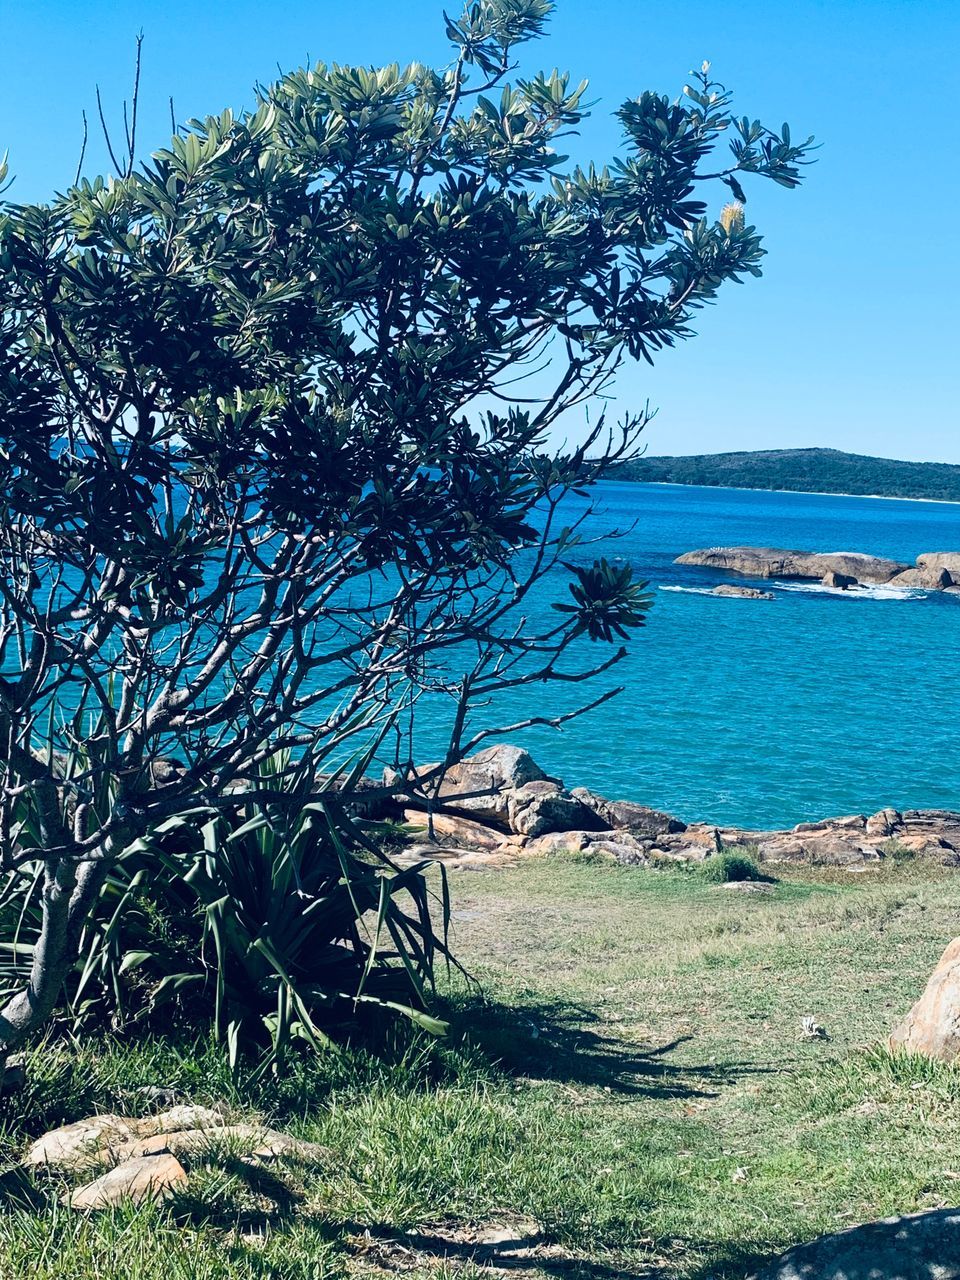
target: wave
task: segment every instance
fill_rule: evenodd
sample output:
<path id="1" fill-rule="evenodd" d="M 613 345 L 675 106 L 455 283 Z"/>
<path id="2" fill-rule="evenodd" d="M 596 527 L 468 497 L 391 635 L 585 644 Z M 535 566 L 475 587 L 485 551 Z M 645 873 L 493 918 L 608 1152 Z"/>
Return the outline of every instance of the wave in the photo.
<path id="1" fill-rule="evenodd" d="M 922 588 L 907 588 L 878 584 L 862 584 L 846 589 L 825 586 L 819 582 L 789 582 L 775 581 L 770 585 L 779 591 L 814 593 L 856 599 L 866 599 L 904 601 L 923 599 L 930 593 Z"/>
<path id="2" fill-rule="evenodd" d="M 846 589 L 826 587 L 821 582 L 789 582 L 764 580 L 761 589 L 787 593 L 801 592 L 853 599 L 867 599 L 905 602 L 924 598 L 931 593 L 919 588 L 899 588 L 882 585 L 861 585 Z M 662 584 L 657 588 L 661 591 L 714 596 L 714 589 L 707 587 L 688 587 L 672 584 Z M 751 599 L 751 597 L 717 596 L 726 599 Z"/>

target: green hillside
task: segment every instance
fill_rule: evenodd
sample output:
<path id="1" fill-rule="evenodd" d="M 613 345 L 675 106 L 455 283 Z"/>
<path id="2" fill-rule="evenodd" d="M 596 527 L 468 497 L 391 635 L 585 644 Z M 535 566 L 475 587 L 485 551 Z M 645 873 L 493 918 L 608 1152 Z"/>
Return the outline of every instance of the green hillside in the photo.
<path id="1" fill-rule="evenodd" d="M 960 465 L 910 462 L 853 454 L 831 449 L 809 448 L 670 457 L 644 457 L 620 467 L 619 478 L 633 481 L 805 491 L 960 501 Z"/>

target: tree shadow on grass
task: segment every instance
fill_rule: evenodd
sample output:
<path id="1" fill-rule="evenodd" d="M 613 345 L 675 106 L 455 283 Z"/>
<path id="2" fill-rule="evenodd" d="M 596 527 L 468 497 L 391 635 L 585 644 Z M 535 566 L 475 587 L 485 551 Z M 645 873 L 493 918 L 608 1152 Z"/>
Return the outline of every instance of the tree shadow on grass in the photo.
<path id="1" fill-rule="evenodd" d="M 690 1098 L 715 1097 L 719 1088 L 744 1076 L 770 1073 L 777 1069 L 765 1063 L 732 1060 L 712 1063 L 672 1062 L 671 1056 L 694 1037 L 682 1036 L 660 1044 L 641 1046 L 616 1036 L 615 1030 L 591 1009 L 560 1000 L 511 1007 L 478 997 L 460 1003 L 449 1016 L 454 1030 L 465 1044 L 477 1050 L 498 1069 L 510 1075 L 601 1089 L 621 1095 L 657 1098 Z"/>

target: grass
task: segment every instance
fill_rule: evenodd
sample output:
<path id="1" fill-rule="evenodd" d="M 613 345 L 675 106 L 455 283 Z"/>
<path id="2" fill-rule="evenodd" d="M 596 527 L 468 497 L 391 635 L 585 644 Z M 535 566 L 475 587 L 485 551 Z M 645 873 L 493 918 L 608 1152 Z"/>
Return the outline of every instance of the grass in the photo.
<path id="1" fill-rule="evenodd" d="M 761 881 L 764 877 L 751 850 L 747 849 L 735 850 L 730 848 L 706 859 L 699 867 L 700 873 L 705 880 L 712 883 L 732 883 L 750 881 Z"/>
<path id="2" fill-rule="evenodd" d="M 28 1135 L 96 1109 L 149 1110 L 156 1085 L 199 1102 L 225 1101 L 237 1114 L 257 1113 L 331 1149 L 334 1158 L 313 1168 L 194 1164 L 188 1191 L 168 1206 L 82 1217 L 57 1207 L 59 1186 L 7 1172 L 0 1179 L 11 1207 L 0 1224 L 0 1275 L 87 1280 L 98 1274 L 165 1279 L 370 1276 L 396 1272 L 422 1277 L 567 1276 L 701 1280 L 740 1277 L 790 1243 L 861 1220 L 956 1202 L 960 1143 L 960 1069 L 888 1055 L 877 1045 L 918 993 L 957 922 L 960 877 L 916 860 L 862 872 L 792 870 L 766 894 L 731 894 L 697 876 L 551 859 L 452 878 L 455 948 L 480 980 L 480 990 L 453 978 L 447 992 L 455 1030 L 447 1044 L 400 1036 L 379 1059 L 362 1050 L 296 1067 L 264 1085 L 231 1080 L 210 1046 L 106 1043 L 44 1048 L 30 1059 L 26 1089 L 3 1102 L 0 1149 L 10 1167 Z M 810 1041 L 800 1031 L 806 1013 L 825 1025 L 829 1039 Z"/>

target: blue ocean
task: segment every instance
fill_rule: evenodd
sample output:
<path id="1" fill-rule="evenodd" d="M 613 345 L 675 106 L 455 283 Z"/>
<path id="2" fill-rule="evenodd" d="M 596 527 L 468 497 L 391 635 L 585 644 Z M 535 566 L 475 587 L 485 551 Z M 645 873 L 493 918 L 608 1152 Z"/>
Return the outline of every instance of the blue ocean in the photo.
<path id="1" fill-rule="evenodd" d="M 716 571 L 675 565 L 672 560 L 685 550 L 720 545 L 752 544 L 822 551 L 858 551 L 912 561 L 924 551 L 960 550 L 960 505 L 794 493 L 606 482 L 598 487 L 589 533 L 618 528 L 623 534 L 599 548 L 608 558 L 623 557 L 656 595 L 647 624 L 631 642 L 629 656 L 606 681 L 626 686 L 619 698 L 557 730 L 532 729 L 514 738 L 569 786 L 586 785 L 612 798 L 627 798 L 668 810 L 685 819 L 759 827 L 785 827 L 800 821 L 883 808 L 960 807 L 960 595 L 871 589 L 844 594 L 805 582 L 762 583 L 776 594 L 774 601 L 713 597 L 709 590 L 721 581 L 744 581 Z M 514 718 L 570 705 L 567 693 L 545 685 L 507 709 Z M 589 548 L 579 558 L 591 560 L 598 549 Z"/>

